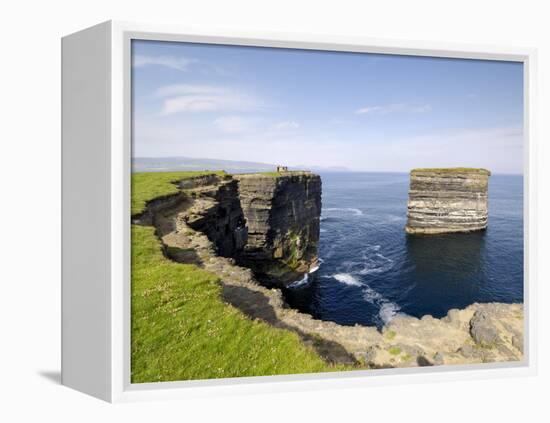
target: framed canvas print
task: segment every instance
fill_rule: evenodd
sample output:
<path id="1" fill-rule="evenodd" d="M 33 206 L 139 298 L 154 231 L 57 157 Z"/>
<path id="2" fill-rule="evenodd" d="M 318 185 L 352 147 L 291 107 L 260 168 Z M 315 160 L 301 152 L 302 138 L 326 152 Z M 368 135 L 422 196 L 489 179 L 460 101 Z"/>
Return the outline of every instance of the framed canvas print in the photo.
<path id="1" fill-rule="evenodd" d="M 174 397 L 230 392 L 253 392 L 531 374 L 535 369 L 535 265 L 533 252 L 535 183 L 533 126 L 534 51 L 520 49 L 281 34 L 236 34 L 110 21 L 63 38 L 63 244 L 62 383 L 108 401 Z"/>

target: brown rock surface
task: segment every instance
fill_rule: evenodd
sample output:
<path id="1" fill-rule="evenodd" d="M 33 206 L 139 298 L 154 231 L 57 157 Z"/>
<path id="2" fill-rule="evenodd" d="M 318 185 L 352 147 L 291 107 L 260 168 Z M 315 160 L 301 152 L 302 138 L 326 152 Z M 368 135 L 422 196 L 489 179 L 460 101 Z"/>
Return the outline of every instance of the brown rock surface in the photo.
<path id="1" fill-rule="evenodd" d="M 454 168 L 443 168 L 441 169 L 416 169 L 411 171 L 406 232 L 413 234 L 431 234 L 455 232 L 465 232 L 481 230 L 487 228 L 488 216 L 488 180 L 491 173 L 484 169 Z"/>
<path id="2" fill-rule="evenodd" d="M 301 313 L 287 306 L 279 289 L 270 289 L 260 284 L 250 269 L 236 265 L 234 259 L 220 256 L 216 244 L 204 233 L 194 229 L 188 224 L 192 216 L 209 215 L 212 207 L 218 207 L 208 199 L 215 198 L 211 191 L 202 186 L 190 188 L 176 204 L 171 197 L 164 208 L 159 202 L 154 202 L 153 221 L 168 257 L 178 262 L 195 264 L 219 276 L 223 289 L 223 299 L 253 319 L 260 319 L 276 327 L 296 332 L 305 344 L 310 345 L 328 362 L 344 363 L 365 368 L 408 367 L 453 364 L 468 364 L 504 361 L 520 361 L 523 356 L 523 305 L 495 303 L 473 304 L 461 310 L 454 309 L 441 319 L 425 316 L 420 319 L 405 315 L 398 315 L 380 331 L 375 327 L 339 325 L 333 322 L 318 320 L 307 314 Z M 207 199 L 202 196 L 208 191 Z"/>
<path id="3" fill-rule="evenodd" d="M 242 265 L 252 268 L 265 285 L 282 286 L 297 279 L 317 265 L 317 251 L 320 229 L 321 199 L 321 179 L 318 175 L 308 172 L 287 172 L 277 174 L 254 174 L 233 176 L 238 182 L 239 198 L 248 231 L 248 239 L 243 251 L 237 259 Z"/>

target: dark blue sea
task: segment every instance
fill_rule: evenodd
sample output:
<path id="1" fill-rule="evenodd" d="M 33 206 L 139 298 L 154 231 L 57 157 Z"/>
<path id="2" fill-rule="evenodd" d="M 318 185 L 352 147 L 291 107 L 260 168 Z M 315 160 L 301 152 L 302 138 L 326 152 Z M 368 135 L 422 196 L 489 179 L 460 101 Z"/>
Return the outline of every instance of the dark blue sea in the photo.
<path id="1" fill-rule="evenodd" d="M 295 282 L 284 294 L 291 306 L 321 319 L 348 325 L 358 324 L 382 326 L 399 313 L 420 317 L 427 314 L 440 318 L 453 308 L 463 308 L 475 302 L 523 302 L 523 177 L 514 175 L 492 175 L 489 182 L 489 223 L 486 231 L 472 233 L 423 236 L 406 235 L 405 231 L 409 174 L 375 173 L 322 173 L 323 193 L 319 255 L 321 262 L 319 269 L 300 281 Z"/>

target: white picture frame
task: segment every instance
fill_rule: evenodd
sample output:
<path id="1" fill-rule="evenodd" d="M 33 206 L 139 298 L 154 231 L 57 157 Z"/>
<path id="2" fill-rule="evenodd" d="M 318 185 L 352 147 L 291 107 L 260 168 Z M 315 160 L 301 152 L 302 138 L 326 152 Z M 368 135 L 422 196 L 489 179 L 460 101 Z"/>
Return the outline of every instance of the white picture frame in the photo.
<path id="1" fill-rule="evenodd" d="M 297 34 L 239 33 L 232 31 L 110 21 L 67 36 L 62 39 L 62 244 L 62 384 L 110 402 L 192 397 L 208 395 L 347 388 L 364 386 L 534 375 L 537 368 L 536 345 L 536 241 L 537 209 L 535 202 L 537 175 L 535 166 L 536 140 L 533 131 L 536 114 L 536 50 L 522 48 L 451 44 L 445 43 Z M 331 373 L 136 384 L 130 384 L 130 218 L 131 126 L 130 44 L 132 39 L 139 39 L 272 47 L 511 61 L 522 62 L 524 66 L 524 273 L 525 339 L 523 362 L 376 370 Z"/>

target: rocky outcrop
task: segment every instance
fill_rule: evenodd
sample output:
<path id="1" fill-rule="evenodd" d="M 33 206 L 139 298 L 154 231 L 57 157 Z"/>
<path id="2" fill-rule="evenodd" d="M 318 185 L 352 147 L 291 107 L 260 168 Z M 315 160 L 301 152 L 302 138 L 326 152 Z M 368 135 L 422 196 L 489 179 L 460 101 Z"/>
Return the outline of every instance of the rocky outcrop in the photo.
<path id="1" fill-rule="evenodd" d="M 317 251 L 320 229 L 321 199 L 321 178 L 309 172 L 287 172 L 230 176 L 208 175 L 185 179 L 177 183 L 182 192 L 148 201 L 145 212 L 133 218 L 133 222 L 158 226 L 155 217 L 175 208 L 186 207 L 186 213 L 178 218 L 175 228 L 185 226 L 206 235 L 221 256 L 233 258 L 238 264 L 250 268 L 264 285 L 282 287 L 300 278 L 318 265 Z"/>
<path id="2" fill-rule="evenodd" d="M 294 331 L 305 344 L 316 350 L 327 362 L 345 364 L 362 368 L 381 368 L 427 366 L 449 364 L 467 364 L 523 360 L 523 305 L 495 303 L 473 304 L 461 310 L 454 309 L 441 319 L 425 316 L 420 319 L 400 314 L 379 331 L 376 327 L 338 325 L 333 322 L 318 320 L 308 315 L 287 307 L 280 289 L 263 286 L 250 268 L 239 266 L 234 258 L 221 256 L 216 242 L 219 231 L 238 230 L 240 223 L 233 194 L 235 189 L 233 178 L 217 180 L 208 185 L 186 183 L 185 190 L 176 201 L 170 196 L 163 207 L 161 200 L 147 204 L 153 209 L 144 214 L 152 217 L 150 221 L 142 221 L 143 224 L 154 224 L 167 256 L 176 262 L 194 264 L 217 275 L 221 280 L 223 300 L 235 307 L 251 318 L 262 320 L 274 327 Z M 208 224 L 218 213 L 222 213 L 224 225 L 218 225 L 216 230 L 208 229 Z M 290 213 L 290 209 L 280 204 L 280 208 Z M 310 189 L 316 189 L 314 182 Z"/>
<path id="3" fill-rule="evenodd" d="M 488 180 L 491 173 L 484 169 L 456 168 L 443 168 L 439 169 L 415 169 L 411 171 L 406 232 L 412 234 L 432 234 L 456 232 L 468 232 L 486 229 L 488 220 Z"/>
<path id="4" fill-rule="evenodd" d="M 318 265 L 317 258 L 317 251 L 320 229 L 321 199 L 321 177 L 309 172 L 287 172 L 282 173 L 238 175 L 233 177 L 238 181 L 239 198 L 248 231 L 248 239 L 242 253 L 236 258 L 240 264 L 252 268 L 263 283 L 272 286 L 282 286 L 295 280 Z"/>
<path id="5" fill-rule="evenodd" d="M 188 195 L 194 199 L 193 204 L 189 209 L 184 218 L 187 225 L 194 230 L 204 233 L 213 243 L 216 247 L 218 254 L 225 257 L 235 257 L 241 254 L 247 242 L 247 229 L 245 220 L 238 195 L 237 181 L 229 177 L 222 180 L 203 177 L 200 181 L 207 183 L 193 186 L 191 180 L 187 180 L 184 186 Z"/>

